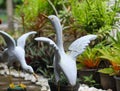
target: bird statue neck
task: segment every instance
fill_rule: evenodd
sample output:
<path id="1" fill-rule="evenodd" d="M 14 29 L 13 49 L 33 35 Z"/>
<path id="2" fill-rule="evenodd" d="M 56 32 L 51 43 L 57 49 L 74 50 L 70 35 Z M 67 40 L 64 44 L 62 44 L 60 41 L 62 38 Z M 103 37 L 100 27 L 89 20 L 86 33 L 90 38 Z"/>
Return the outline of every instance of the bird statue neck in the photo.
<path id="1" fill-rule="evenodd" d="M 27 66 L 26 61 L 20 61 L 20 63 L 23 69 L 25 69 L 28 65 Z"/>
<path id="2" fill-rule="evenodd" d="M 60 50 L 64 52 L 63 42 L 62 37 L 62 27 L 60 23 L 60 22 L 56 24 L 53 24 L 55 29 L 56 35 L 56 43 Z"/>

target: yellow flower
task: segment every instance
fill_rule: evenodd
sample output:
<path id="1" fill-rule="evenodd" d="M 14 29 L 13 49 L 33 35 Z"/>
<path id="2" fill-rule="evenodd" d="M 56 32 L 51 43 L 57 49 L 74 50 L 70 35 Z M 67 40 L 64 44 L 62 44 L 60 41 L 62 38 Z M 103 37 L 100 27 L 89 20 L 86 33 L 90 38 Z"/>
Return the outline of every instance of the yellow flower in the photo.
<path id="1" fill-rule="evenodd" d="M 12 83 L 8 86 L 11 88 L 15 88 L 15 87 L 14 83 Z"/>
<path id="2" fill-rule="evenodd" d="M 21 84 L 18 85 L 22 88 L 26 88 L 26 85 L 25 85 L 21 83 Z"/>

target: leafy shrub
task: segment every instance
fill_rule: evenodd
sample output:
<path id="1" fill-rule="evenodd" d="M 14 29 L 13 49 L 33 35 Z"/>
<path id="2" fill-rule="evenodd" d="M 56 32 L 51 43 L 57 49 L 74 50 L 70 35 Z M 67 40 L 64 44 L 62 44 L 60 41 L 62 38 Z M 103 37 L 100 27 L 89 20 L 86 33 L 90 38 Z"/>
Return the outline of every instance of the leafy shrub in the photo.
<path id="1" fill-rule="evenodd" d="M 106 3 L 106 0 L 81 0 L 83 1 L 75 0 L 71 0 L 72 4 L 71 3 L 72 7 L 72 13 L 76 21 L 83 29 L 89 33 L 104 33 L 112 29 L 113 24 L 114 26 L 115 21 L 114 17 L 116 16 L 116 9 L 114 8 L 112 8 L 110 11 Z M 118 7 L 116 5 L 116 4 L 112 7 Z"/>
<path id="2" fill-rule="evenodd" d="M 26 57 L 27 63 L 28 63 L 34 68 L 35 72 L 42 74 L 44 77 L 51 77 L 53 74 L 53 65 L 52 67 L 53 63 L 54 51 L 52 47 L 51 48 L 48 44 L 44 43 L 40 43 L 42 42 L 38 43 L 38 42 L 33 40 L 34 42 L 32 43 L 29 41 L 26 47 Z"/>

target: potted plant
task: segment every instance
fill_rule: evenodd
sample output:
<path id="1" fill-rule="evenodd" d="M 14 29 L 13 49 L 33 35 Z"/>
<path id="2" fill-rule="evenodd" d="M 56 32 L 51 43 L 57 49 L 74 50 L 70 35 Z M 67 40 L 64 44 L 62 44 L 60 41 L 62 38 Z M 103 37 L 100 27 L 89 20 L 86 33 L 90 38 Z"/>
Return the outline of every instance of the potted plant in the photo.
<path id="1" fill-rule="evenodd" d="M 116 91 L 115 86 L 115 81 L 113 77 L 113 73 L 114 73 L 113 69 L 112 69 L 114 65 L 112 64 L 116 63 L 112 61 L 115 60 L 117 61 L 118 59 L 117 55 L 114 53 L 110 47 L 106 46 L 107 47 L 104 47 L 98 51 L 103 54 L 100 56 L 100 58 L 105 59 L 105 60 L 110 62 L 110 63 L 109 67 L 105 68 L 99 70 L 98 72 L 100 72 L 101 85 L 103 88 L 104 89 L 109 89 L 110 88 L 114 91 Z M 114 86 L 113 84 L 114 82 Z"/>
<path id="2" fill-rule="evenodd" d="M 103 83 L 103 87 L 106 88 L 106 89 L 111 87 L 113 90 L 114 91 L 116 91 L 115 86 L 114 87 L 113 82 L 114 84 L 116 79 L 116 83 L 117 91 L 120 91 L 119 84 L 120 86 L 119 82 L 120 84 L 119 80 L 120 72 L 119 73 L 120 69 L 120 59 L 119 61 L 120 57 L 120 53 L 119 55 L 120 47 L 120 33 L 117 33 L 117 34 L 116 38 L 112 37 L 110 37 L 111 41 L 111 42 L 110 46 L 106 46 L 104 47 L 100 50 L 98 51 L 103 55 L 99 56 L 104 59 L 105 59 L 110 62 L 111 65 L 107 68 L 105 68 L 98 71 L 104 74 L 101 74 L 101 79 L 102 77 L 104 77 L 103 81 L 102 78 L 101 81 Z M 103 82 L 107 82 L 108 82 L 109 86 L 104 86 L 106 83 Z M 108 81 L 105 81 L 105 79 L 108 79 Z M 111 80 L 109 79 L 107 78 L 111 78 Z M 113 79 L 115 78 L 115 80 Z M 114 75 L 114 78 L 113 77 Z"/>
<path id="3" fill-rule="evenodd" d="M 100 61 L 99 56 L 98 58 L 99 53 L 97 49 L 100 48 L 100 44 L 98 44 L 93 47 L 94 48 L 88 47 L 85 51 L 85 52 L 78 57 L 77 62 L 78 73 L 78 77 L 82 80 L 83 80 L 84 76 L 88 76 L 93 75 L 93 81 L 94 79 L 97 83 L 101 82 L 99 80 L 99 76 L 98 72 L 97 72 Z"/>
<path id="4" fill-rule="evenodd" d="M 8 88 L 7 91 L 27 91 L 26 88 L 27 87 L 23 84 L 22 83 L 18 85 L 16 85 L 13 83 L 11 83 Z"/>
<path id="5" fill-rule="evenodd" d="M 55 76 L 53 75 L 48 81 L 48 82 L 50 86 L 51 91 L 78 91 L 79 86 L 79 82 L 77 81 L 76 85 L 72 86 L 68 83 L 68 81 L 62 72 L 61 74 L 60 78 L 61 76 L 59 83 L 57 84 L 55 80 Z"/>
<path id="6" fill-rule="evenodd" d="M 86 84 L 90 87 L 94 87 L 99 88 L 100 87 L 100 83 L 99 85 L 93 78 L 93 75 L 92 74 L 89 76 L 83 76 L 82 83 Z"/>

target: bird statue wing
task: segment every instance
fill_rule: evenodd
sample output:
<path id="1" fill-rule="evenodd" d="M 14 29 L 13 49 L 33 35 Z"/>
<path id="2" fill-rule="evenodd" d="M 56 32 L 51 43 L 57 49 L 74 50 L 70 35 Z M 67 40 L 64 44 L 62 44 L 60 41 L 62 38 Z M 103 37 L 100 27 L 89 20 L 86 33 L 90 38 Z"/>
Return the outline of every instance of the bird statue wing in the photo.
<path id="1" fill-rule="evenodd" d="M 55 43 L 53 43 L 55 42 L 50 39 L 45 37 L 39 37 L 35 38 L 36 41 L 40 41 L 48 43 L 52 46 L 57 50 L 59 49 Z"/>
<path id="2" fill-rule="evenodd" d="M 69 47 L 69 51 L 70 51 L 69 55 L 73 57 L 74 58 L 75 58 L 83 52 L 84 52 L 86 47 L 87 47 L 90 42 L 91 41 L 96 39 L 97 37 L 97 35 L 87 35 L 85 36 L 84 36 L 80 38 L 79 38 L 72 43 Z"/>
<path id="3" fill-rule="evenodd" d="M 32 34 L 36 34 L 38 32 L 32 31 L 27 33 L 26 33 L 22 35 L 22 36 L 18 38 L 17 42 L 17 46 L 19 46 L 23 48 L 24 50 L 25 43 L 28 36 Z"/>
<path id="4" fill-rule="evenodd" d="M 7 48 L 11 50 L 13 50 L 14 49 L 16 45 L 15 41 L 10 35 L 3 31 L 0 31 L 0 36 L 1 34 L 4 39 L 7 45 Z"/>
<path id="5" fill-rule="evenodd" d="M 54 47 L 55 51 L 55 55 L 53 64 L 54 66 L 55 77 L 58 83 L 59 79 L 59 71 L 60 73 L 59 68 L 58 62 L 61 60 L 60 53 L 58 46 L 54 43 L 55 42 L 50 39 L 45 37 L 38 37 L 36 38 L 35 39 L 35 40 L 44 42 L 48 43 L 52 46 Z"/>

